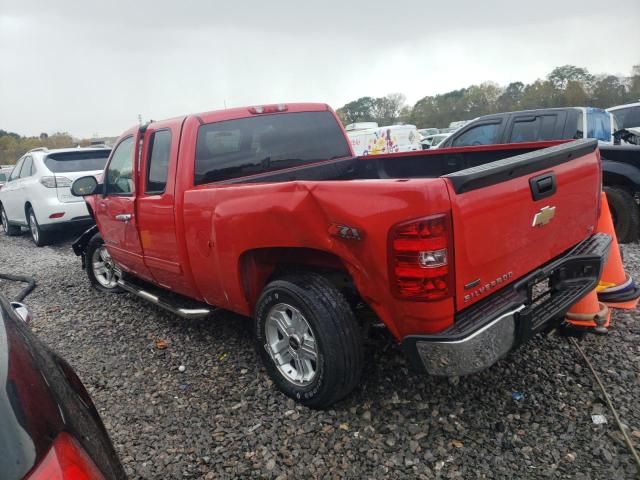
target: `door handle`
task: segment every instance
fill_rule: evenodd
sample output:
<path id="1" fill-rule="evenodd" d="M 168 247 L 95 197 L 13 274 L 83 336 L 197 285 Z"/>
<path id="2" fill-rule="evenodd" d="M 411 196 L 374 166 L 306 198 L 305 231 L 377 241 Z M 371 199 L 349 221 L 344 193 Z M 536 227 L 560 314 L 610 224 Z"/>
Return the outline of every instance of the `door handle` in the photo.
<path id="1" fill-rule="evenodd" d="M 115 218 L 116 220 L 124 222 L 128 222 L 132 218 L 132 214 L 119 214 L 115 216 Z"/>

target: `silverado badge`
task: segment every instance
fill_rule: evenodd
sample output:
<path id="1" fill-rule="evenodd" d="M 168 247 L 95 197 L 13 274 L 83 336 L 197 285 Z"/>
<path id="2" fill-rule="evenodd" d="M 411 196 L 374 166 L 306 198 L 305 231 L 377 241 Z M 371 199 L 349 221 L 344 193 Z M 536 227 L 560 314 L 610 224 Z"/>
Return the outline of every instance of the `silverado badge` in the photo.
<path id="1" fill-rule="evenodd" d="M 532 227 L 541 227 L 547 224 L 554 218 L 555 214 L 556 207 L 544 206 L 546 207 L 541 208 L 540 211 L 535 214 L 533 220 Z"/>

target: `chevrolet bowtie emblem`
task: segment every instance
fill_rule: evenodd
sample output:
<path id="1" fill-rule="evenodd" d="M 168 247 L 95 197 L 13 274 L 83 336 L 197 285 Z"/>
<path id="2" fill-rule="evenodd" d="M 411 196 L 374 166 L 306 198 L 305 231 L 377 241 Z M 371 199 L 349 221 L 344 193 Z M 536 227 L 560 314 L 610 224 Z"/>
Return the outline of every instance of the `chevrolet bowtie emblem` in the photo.
<path id="1" fill-rule="evenodd" d="M 556 207 L 545 206 L 538 212 L 534 216 L 533 220 L 532 227 L 541 227 L 547 224 L 554 218 L 555 214 Z"/>

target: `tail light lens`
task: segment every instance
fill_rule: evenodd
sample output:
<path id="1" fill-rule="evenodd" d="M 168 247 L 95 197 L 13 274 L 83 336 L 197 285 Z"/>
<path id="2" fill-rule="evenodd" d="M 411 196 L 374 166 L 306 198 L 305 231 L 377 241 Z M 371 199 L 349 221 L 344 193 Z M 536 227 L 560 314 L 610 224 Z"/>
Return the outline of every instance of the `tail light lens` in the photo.
<path id="1" fill-rule="evenodd" d="M 392 229 L 389 236 L 390 264 L 390 276 L 392 288 L 396 296 L 403 299 L 419 301 L 436 301 L 452 296 L 454 290 L 453 285 L 453 270 L 451 266 L 451 222 L 448 214 L 440 214 L 396 225 Z"/>
<path id="2" fill-rule="evenodd" d="M 52 447 L 44 458 L 26 478 L 29 480 L 104 480 L 104 476 L 100 472 L 89 456 L 72 436 L 63 432 L 57 436 Z"/>
<path id="3" fill-rule="evenodd" d="M 65 187 L 71 187 L 72 182 L 69 178 L 61 176 L 44 176 L 40 178 L 40 183 L 44 186 L 48 188 Z"/>

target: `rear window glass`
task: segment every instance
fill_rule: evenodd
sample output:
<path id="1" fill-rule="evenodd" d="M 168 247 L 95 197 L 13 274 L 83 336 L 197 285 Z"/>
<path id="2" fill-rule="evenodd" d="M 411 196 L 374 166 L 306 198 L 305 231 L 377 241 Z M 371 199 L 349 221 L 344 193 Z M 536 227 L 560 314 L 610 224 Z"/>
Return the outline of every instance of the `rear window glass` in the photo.
<path id="1" fill-rule="evenodd" d="M 559 138 L 555 134 L 558 115 L 540 115 L 533 118 L 529 117 L 515 120 L 513 125 L 510 139 L 510 143 L 540 141 L 553 140 Z"/>
<path id="2" fill-rule="evenodd" d="M 334 116 L 329 112 L 315 112 L 289 113 L 257 116 L 202 125 L 198 131 L 195 165 L 195 185 L 202 184 L 279 170 L 351 155 L 347 141 Z"/>
<path id="3" fill-rule="evenodd" d="M 587 109 L 587 138 L 592 138 L 607 142 L 611 142 L 611 114 L 605 111 L 601 110 Z"/>
<path id="4" fill-rule="evenodd" d="M 55 153 L 48 155 L 44 162 L 48 169 L 54 173 L 65 173 L 91 171 L 103 170 L 111 150 L 85 151 L 81 151 L 74 152 Z"/>

